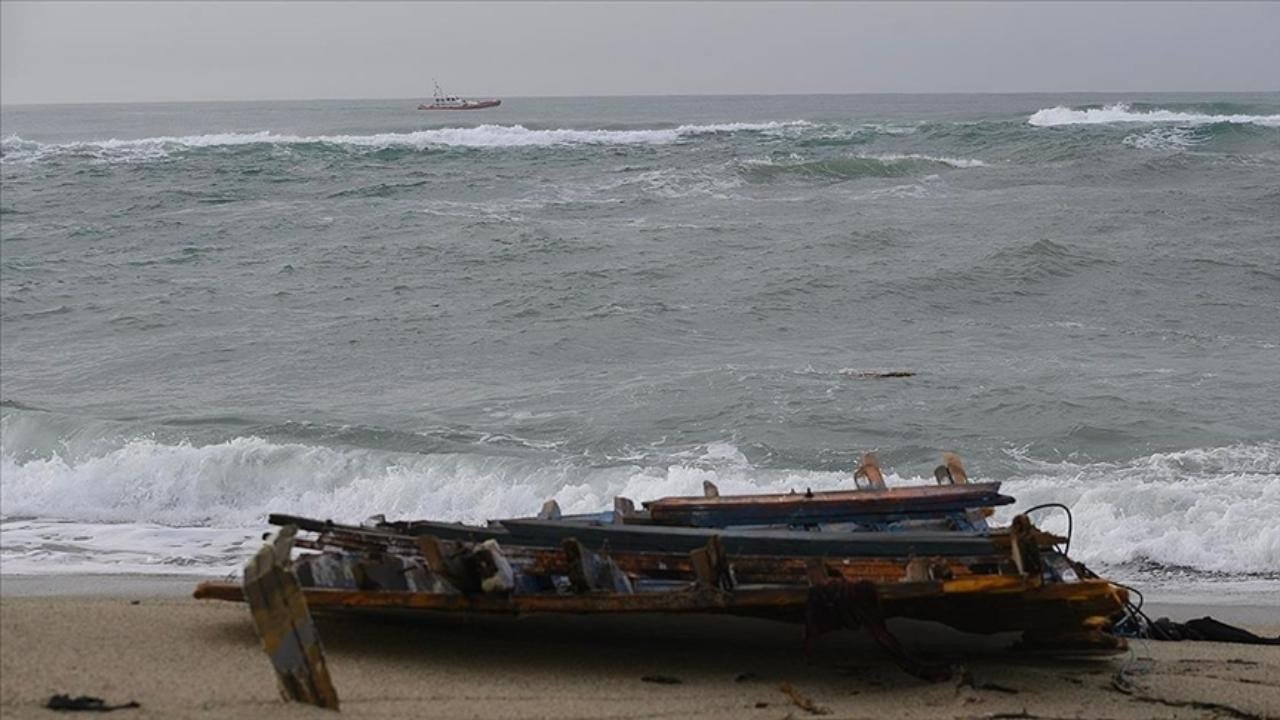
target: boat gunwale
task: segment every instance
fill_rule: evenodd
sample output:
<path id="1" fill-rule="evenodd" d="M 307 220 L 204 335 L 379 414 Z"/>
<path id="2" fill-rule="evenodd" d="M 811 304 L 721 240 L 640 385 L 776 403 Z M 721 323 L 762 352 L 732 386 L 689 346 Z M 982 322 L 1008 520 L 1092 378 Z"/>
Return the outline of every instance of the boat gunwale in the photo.
<path id="1" fill-rule="evenodd" d="M 997 504 L 1002 505 L 1015 502 L 1015 498 L 997 494 L 1002 484 L 994 481 L 959 485 L 929 485 L 907 486 L 879 489 L 847 489 L 799 493 L 769 493 L 714 496 L 675 496 L 641 502 L 651 513 L 656 509 L 728 509 L 743 506 L 767 506 L 783 504 L 814 505 L 848 503 L 855 506 L 904 501 L 927 500 L 950 501 L 973 497 L 976 506 Z M 986 500 L 991 496 L 991 503 Z"/>

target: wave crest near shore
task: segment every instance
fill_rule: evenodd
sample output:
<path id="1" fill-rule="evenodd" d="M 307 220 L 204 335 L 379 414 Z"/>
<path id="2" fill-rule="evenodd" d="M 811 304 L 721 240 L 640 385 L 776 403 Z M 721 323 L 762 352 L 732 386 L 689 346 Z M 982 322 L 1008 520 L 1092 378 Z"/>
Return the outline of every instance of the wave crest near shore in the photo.
<path id="1" fill-rule="evenodd" d="M 413 453 L 354 447 L 332 447 L 243 436 L 205 445 L 165 442 L 149 437 L 40 439 L 38 413 L 9 411 L 0 456 L 0 502 L 4 509 L 3 549 L 7 572 L 61 543 L 92 553 L 93 543 L 73 540 L 93 535 L 92 526 L 127 525 L 195 528 L 189 551 L 202 558 L 200 536 L 212 528 L 259 529 L 268 512 L 288 512 L 355 523 L 377 512 L 396 518 L 426 517 L 466 522 L 533 514 L 545 499 L 555 498 L 566 512 L 594 512 L 611 505 L 615 495 L 641 501 L 664 496 L 700 494 L 703 480 L 713 481 L 726 494 L 786 492 L 806 488 L 823 490 L 849 487 L 848 472 L 760 467 L 751 463 L 731 442 L 715 442 L 697 449 L 604 465 L 579 464 L 555 451 L 488 454 L 477 452 Z M 1151 454 L 1123 462 L 1044 461 L 1011 452 L 1017 468 L 1010 478 L 984 478 L 975 466 L 975 481 L 1001 479 L 1018 504 L 1001 509 L 997 519 L 1006 523 L 1014 512 L 1044 502 L 1062 502 L 1072 507 L 1076 523 L 1071 553 L 1082 561 L 1110 565 L 1145 563 L 1215 573 L 1276 575 L 1280 556 L 1280 442 Z M 889 474 L 890 485 L 929 484 L 930 478 Z M 51 521 L 34 535 L 13 522 Z M 1046 513 L 1042 522 L 1051 529 L 1065 531 L 1063 520 Z M 92 561 L 111 565 L 112 554 L 104 551 Z"/>

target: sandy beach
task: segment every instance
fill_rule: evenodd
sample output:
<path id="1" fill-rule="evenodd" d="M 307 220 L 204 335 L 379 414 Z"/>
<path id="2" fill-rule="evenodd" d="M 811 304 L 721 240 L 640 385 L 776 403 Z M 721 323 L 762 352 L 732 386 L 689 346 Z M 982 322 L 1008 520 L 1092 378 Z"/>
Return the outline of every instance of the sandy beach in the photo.
<path id="1" fill-rule="evenodd" d="M 1280 311 L 1280 2 L 783 2 L 470 2 L 0 1 L 0 718 L 213 718 L 875 720 L 1280 720 Z M 1119 633 L 1259 642 L 1120 641 Z"/>
<path id="2" fill-rule="evenodd" d="M 378 718 L 804 718 L 1076 718 L 1280 718 L 1280 648 L 1203 643 L 1135 643 L 1133 654 L 1106 659 L 1069 659 L 1026 656 L 1005 649 L 1013 637 L 977 638 L 929 625 L 904 623 L 895 627 L 910 646 L 966 668 L 973 683 L 926 684 L 902 673 L 860 633 L 825 636 L 809 659 L 801 653 L 799 627 L 737 618 L 596 618 L 535 617 L 465 622 L 450 618 L 382 619 L 337 616 L 318 619 L 344 716 Z M 192 579 L 115 579 L 7 578 L 0 585 L 0 711 L 6 717 L 55 717 L 41 706 L 54 693 L 95 695 L 115 704 L 137 700 L 141 708 L 120 711 L 112 717 L 183 718 L 264 717 L 326 717 L 325 711 L 282 703 L 244 606 L 186 598 Z M 1180 620 L 1210 614 L 1273 635 L 1263 622 L 1275 608 L 1164 605 L 1152 609 Z M 1112 678 L 1123 668 L 1136 689 L 1131 695 L 1116 691 Z M 795 700 L 780 688 L 785 682 L 795 690 Z"/>

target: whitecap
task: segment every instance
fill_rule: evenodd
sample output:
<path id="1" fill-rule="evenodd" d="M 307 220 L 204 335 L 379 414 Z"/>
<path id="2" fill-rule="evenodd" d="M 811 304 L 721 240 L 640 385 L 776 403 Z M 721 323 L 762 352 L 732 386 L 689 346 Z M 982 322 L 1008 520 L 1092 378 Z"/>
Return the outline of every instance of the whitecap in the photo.
<path id="1" fill-rule="evenodd" d="M 670 495 L 701 495 L 703 481 L 713 481 L 725 495 L 848 488 L 849 472 L 755 466 L 732 442 L 715 442 L 677 452 L 657 450 L 604 466 L 581 463 L 553 448 L 516 455 L 469 452 L 425 454 L 356 447 L 331 447 L 245 436 L 208 444 L 162 441 L 148 435 L 120 436 L 120 429 L 108 424 L 66 426 L 37 411 L 8 410 L 0 436 L 0 508 L 0 554 L 6 572 L 15 572 L 11 559 L 35 566 L 125 563 L 137 571 L 144 538 L 165 526 L 175 531 L 153 549 L 150 573 L 184 563 L 214 566 L 241 559 L 231 541 L 260 530 L 268 512 L 287 512 L 353 523 L 379 512 L 393 518 L 426 518 L 470 522 L 535 513 L 545 500 L 554 498 L 565 512 L 594 512 L 610 507 L 616 495 L 642 501 Z M 970 468 L 973 481 L 1001 479 L 1018 504 L 1001 509 L 995 520 L 1006 523 L 1014 513 L 1044 502 L 1061 502 L 1071 507 L 1075 520 L 1071 556 L 1100 568 L 1148 564 L 1207 573 L 1277 576 L 1280 558 L 1280 441 L 1150 454 L 1125 461 L 1046 461 L 1011 451 L 1016 468 L 1005 478 L 991 478 L 977 462 Z M 890 485 L 931 484 L 928 475 L 898 473 L 886 466 Z M 1066 531 L 1063 519 L 1047 513 L 1036 519 L 1051 530 Z"/>
<path id="2" fill-rule="evenodd" d="M 1194 129 L 1183 127 L 1156 127 L 1145 132 L 1130 134 L 1123 139 L 1123 144 L 1139 149 L 1152 150 L 1176 150 L 1188 148 L 1204 142 L 1194 134 Z"/>
<path id="3" fill-rule="evenodd" d="M 878 160 L 885 163 L 898 163 L 916 161 L 935 163 L 949 166 L 957 169 L 968 168 L 987 167 L 988 163 L 978 159 L 970 158 L 962 158 L 911 153 L 902 154 L 869 154 L 856 156 L 861 158 Z"/>
<path id="4" fill-rule="evenodd" d="M 196 135 L 75 141 L 63 143 L 42 143 L 25 140 L 15 135 L 4 139 L 0 154 L 3 162 L 29 163 L 57 154 L 83 154 L 98 159 L 117 162 L 161 160 L 175 152 L 195 149 L 263 145 L 286 147 L 317 144 L 357 150 L 406 149 L 420 150 L 453 147 L 474 148 L 517 148 L 592 145 L 668 144 L 699 136 L 740 133 L 775 133 L 810 125 L 805 121 L 759 123 L 688 124 L 672 128 L 642 129 L 532 129 L 519 125 L 482 125 L 474 127 L 441 128 L 397 133 L 322 135 L 281 134 L 268 131 L 215 133 Z"/>
<path id="5" fill-rule="evenodd" d="M 1177 123 L 1187 125 L 1198 125 L 1218 123 L 1252 124 L 1269 127 L 1280 127 L 1280 115 L 1212 114 L 1157 109 L 1142 111 L 1133 110 L 1130 105 L 1121 103 L 1097 108 L 1075 109 L 1063 106 L 1042 109 L 1032 114 L 1027 121 L 1031 126 L 1050 127 L 1068 125 L 1112 124 L 1125 123 Z"/>

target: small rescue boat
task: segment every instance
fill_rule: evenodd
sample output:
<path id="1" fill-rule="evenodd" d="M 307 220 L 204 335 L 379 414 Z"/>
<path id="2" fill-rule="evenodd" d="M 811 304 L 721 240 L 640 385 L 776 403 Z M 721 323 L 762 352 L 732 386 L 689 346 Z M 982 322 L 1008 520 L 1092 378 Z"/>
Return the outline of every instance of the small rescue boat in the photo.
<path id="1" fill-rule="evenodd" d="M 493 98 L 485 99 L 468 99 L 449 95 L 443 92 L 436 82 L 434 88 L 433 101 L 429 104 L 420 104 L 417 110 L 473 110 L 499 106 L 502 100 Z"/>

